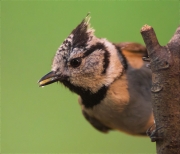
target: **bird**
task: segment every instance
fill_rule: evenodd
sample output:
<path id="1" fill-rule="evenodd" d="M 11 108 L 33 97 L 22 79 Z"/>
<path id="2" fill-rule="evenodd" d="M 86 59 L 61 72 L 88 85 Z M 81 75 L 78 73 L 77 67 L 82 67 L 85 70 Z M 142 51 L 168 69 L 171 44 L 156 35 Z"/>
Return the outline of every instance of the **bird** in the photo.
<path id="1" fill-rule="evenodd" d="M 71 92 L 75 93 L 79 96 L 78 101 L 84 117 L 95 129 L 103 133 L 107 133 L 112 130 L 118 131 L 133 135 L 146 136 L 146 130 L 154 124 L 154 119 L 151 101 L 151 70 L 146 67 L 147 63 L 141 59 L 144 55 L 147 56 L 147 52 L 146 47 L 138 43 L 130 42 L 113 43 L 104 38 L 99 38 L 95 36 L 94 31 L 90 24 L 90 14 L 87 15 L 73 31 L 69 35 L 60 46 L 57 51 L 52 62 L 51 71 L 40 79 L 38 82 L 39 86 L 42 87 L 53 83 L 58 82 L 68 88 Z"/>

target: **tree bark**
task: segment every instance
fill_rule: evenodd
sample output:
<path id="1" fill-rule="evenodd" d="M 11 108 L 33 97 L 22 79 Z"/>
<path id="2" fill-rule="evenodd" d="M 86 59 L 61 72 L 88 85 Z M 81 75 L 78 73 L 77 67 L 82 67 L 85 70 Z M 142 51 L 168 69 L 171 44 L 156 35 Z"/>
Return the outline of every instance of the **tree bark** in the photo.
<path id="1" fill-rule="evenodd" d="M 152 96 L 152 103 L 153 111 L 155 119 L 156 129 L 162 127 L 162 128 L 158 130 L 156 135 L 159 139 L 157 137 L 156 144 L 156 150 L 158 154 L 180 154 L 180 25 L 177 29 L 174 35 L 166 46 L 160 46 L 155 33 L 151 26 L 146 25 L 142 27 L 141 32 L 143 38 L 147 48 L 148 53 L 150 60 L 150 67 L 152 71 L 152 86 L 151 90 Z"/>

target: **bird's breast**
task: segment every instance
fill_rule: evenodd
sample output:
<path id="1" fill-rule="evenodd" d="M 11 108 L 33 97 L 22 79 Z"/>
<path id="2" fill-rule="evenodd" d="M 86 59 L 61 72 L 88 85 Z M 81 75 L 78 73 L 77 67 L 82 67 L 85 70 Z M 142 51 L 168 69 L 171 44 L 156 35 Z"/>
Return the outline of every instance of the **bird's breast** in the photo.
<path id="1" fill-rule="evenodd" d="M 127 80 L 125 75 L 124 74 L 121 78 L 112 83 L 108 89 L 108 90 L 105 97 L 100 103 L 96 105 L 91 108 L 87 108 L 83 107 L 83 111 L 84 110 L 91 116 L 96 118 L 100 121 L 105 125 L 111 128 L 115 129 L 119 129 L 121 126 L 121 122 L 123 117 L 122 115 L 127 107 L 129 102 L 129 94 Z"/>
<path id="2" fill-rule="evenodd" d="M 149 124 L 153 124 L 153 119 L 150 101 L 148 102 L 144 100 L 140 99 L 137 98 L 141 95 L 137 96 L 136 95 L 137 99 L 132 99 L 132 96 L 131 91 L 128 87 L 128 83 L 127 79 L 125 75 L 123 75 L 120 79 L 116 80 L 108 89 L 106 96 L 100 103 L 96 105 L 91 108 L 87 108 L 83 107 L 83 109 L 88 115 L 97 119 L 103 124 L 108 127 L 117 130 L 123 131 L 130 134 L 140 134 L 146 131 L 146 129 L 151 125 Z"/>

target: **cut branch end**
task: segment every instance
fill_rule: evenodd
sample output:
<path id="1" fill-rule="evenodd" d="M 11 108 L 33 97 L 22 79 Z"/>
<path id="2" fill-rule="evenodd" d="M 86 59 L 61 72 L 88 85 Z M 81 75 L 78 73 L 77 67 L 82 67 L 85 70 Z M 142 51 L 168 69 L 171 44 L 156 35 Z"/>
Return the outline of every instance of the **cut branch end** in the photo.
<path id="1" fill-rule="evenodd" d="M 141 32 L 146 31 L 150 31 L 148 30 L 152 29 L 152 27 L 146 24 L 141 28 Z"/>

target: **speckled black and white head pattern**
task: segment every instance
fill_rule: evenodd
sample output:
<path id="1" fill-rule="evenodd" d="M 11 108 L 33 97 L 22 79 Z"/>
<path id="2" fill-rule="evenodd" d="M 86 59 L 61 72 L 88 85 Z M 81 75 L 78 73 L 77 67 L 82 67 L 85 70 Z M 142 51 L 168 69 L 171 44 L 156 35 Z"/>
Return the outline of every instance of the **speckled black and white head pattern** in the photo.
<path id="1" fill-rule="evenodd" d="M 123 61 L 123 56 L 118 52 L 116 47 L 110 42 L 105 39 L 101 39 L 97 38 L 94 34 L 94 29 L 90 27 L 89 21 L 91 16 L 87 15 L 87 16 L 72 32 L 59 48 L 54 58 L 52 66 L 52 71 L 55 71 L 57 75 L 67 76 L 66 80 L 60 81 L 62 83 L 66 86 L 72 91 L 77 93 L 81 96 L 81 93 L 87 91 L 93 94 L 98 92 L 103 87 L 107 87 L 117 78 L 123 73 L 124 67 L 121 62 Z M 70 62 L 73 59 L 80 57 L 82 60 L 81 65 L 75 68 L 71 67 Z"/>

